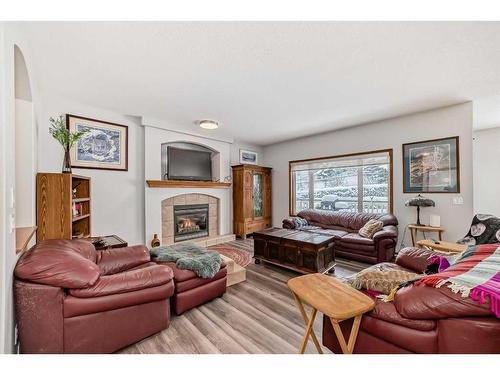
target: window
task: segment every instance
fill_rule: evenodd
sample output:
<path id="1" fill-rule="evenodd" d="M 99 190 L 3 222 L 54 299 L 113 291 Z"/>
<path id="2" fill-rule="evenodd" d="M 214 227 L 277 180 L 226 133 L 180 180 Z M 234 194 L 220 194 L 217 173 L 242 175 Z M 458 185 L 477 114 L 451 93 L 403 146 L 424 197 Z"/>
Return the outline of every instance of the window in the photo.
<path id="1" fill-rule="evenodd" d="M 295 161 L 289 162 L 290 172 L 290 215 L 294 215 L 303 209 L 312 208 L 335 211 L 352 212 L 385 213 L 392 212 L 392 149 L 371 152 Z"/>

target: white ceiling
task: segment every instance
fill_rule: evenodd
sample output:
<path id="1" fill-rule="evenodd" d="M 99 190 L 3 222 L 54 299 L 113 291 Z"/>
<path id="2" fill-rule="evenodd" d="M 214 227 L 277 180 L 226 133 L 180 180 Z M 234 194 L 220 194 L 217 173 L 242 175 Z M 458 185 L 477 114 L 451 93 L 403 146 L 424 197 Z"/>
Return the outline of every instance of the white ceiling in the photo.
<path id="1" fill-rule="evenodd" d="M 194 23 L 154 22 L 95 22 L 39 23 L 31 22 L 23 25 L 30 37 L 30 51 L 35 78 L 41 91 L 57 93 L 88 104 L 117 111 L 124 114 L 150 117 L 192 132 L 200 132 L 193 121 L 206 118 L 218 120 L 221 124 L 219 129 L 208 134 L 264 145 L 297 137 L 470 100 L 500 95 L 500 22 L 380 22 L 376 23 L 362 22 L 206 22 Z"/>

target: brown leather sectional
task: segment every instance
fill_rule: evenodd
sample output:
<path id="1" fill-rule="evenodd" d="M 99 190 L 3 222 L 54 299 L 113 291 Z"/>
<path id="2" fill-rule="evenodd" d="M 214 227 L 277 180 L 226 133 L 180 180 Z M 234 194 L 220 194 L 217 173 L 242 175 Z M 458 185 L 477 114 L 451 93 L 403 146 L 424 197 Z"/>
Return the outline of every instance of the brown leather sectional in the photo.
<path id="1" fill-rule="evenodd" d="M 191 271 L 177 269 L 174 264 L 158 264 L 151 262 L 148 249 L 143 245 L 97 251 L 88 240 L 47 240 L 41 242 L 21 256 L 15 268 L 14 292 L 17 322 L 22 353 L 110 353 L 167 328 L 169 324 L 171 303 L 176 313 L 180 313 L 225 293 L 226 287 L 226 269 L 224 264 L 213 279 L 200 279 Z"/>
<path id="2" fill-rule="evenodd" d="M 329 211 L 325 210 L 307 209 L 298 213 L 297 216 L 308 221 L 309 226 L 302 229 L 314 232 L 328 234 L 336 237 L 334 246 L 335 252 L 335 256 L 373 264 L 390 261 L 393 259 L 398 236 L 398 220 L 394 215 L 389 214 L 358 213 Z M 384 225 L 383 229 L 375 234 L 373 239 L 365 238 L 358 234 L 359 229 L 363 227 L 370 219 L 376 219 L 382 221 Z M 292 229 L 296 229 L 293 220 L 285 219 L 283 222 L 283 228 Z"/>
<path id="3" fill-rule="evenodd" d="M 487 303 L 482 305 L 470 299 L 454 293 L 447 287 L 435 288 L 424 286 L 412 286 L 400 289 L 397 293 L 394 302 L 387 303 L 376 299 L 375 309 L 364 315 L 354 349 L 354 353 L 376 354 L 443 353 L 500 353 L 500 320 L 494 316 Z M 396 259 L 396 263 L 381 263 L 370 268 L 384 270 L 391 269 L 402 269 L 423 274 L 427 266 L 429 257 L 436 254 L 427 249 L 407 248 L 400 251 Z M 342 353 L 330 322 L 328 318 L 323 318 L 323 344 L 335 353 Z M 340 323 L 345 336 L 348 337 L 353 319 Z"/>

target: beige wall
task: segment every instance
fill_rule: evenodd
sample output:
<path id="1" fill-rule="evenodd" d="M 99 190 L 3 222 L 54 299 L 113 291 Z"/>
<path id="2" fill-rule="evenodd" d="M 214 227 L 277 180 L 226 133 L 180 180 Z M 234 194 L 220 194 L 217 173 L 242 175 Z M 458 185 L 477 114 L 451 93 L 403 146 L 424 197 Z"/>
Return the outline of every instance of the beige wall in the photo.
<path id="1" fill-rule="evenodd" d="M 394 212 L 400 223 L 400 241 L 406 224 L 415 222 L 416 213 L 415 208 L 405 207 L 404 202 L 416 194 L 404 194 L 402 184 L 402 143 L 413 142 L 458 135 L 460 139 L 461 194 L 424 194 L 436 202 L 436 207 L 423 209 L 421 215 L 422 223 L 429 223 L 429 214 L 433 213 L 441 216 L 441 224 L 446 228 L 445 239 L 455 241 L 466 233 L 473 213 L 472 160 L 472 102 L 409 115 L 290 141 L 264 147 L 266 164 L 273 167 L 273 224 L 281 227 L 281 220 L 288 215 L 288 161 L 293 160 L 391 148 L 393 149 L 394 165 Z M 464 205 L 453 205 L 452 197 L 463 196 Z M 410 244 L 409 233 L 405 241 L 406 245 Z"/>
<path id="2" fill-rule="evenodd" d="M 500 178 L 500 127 L 475 131 L 474 136 L 473 148 L 474 152 L 473 160 L 474 166 L 474 213 L 492 214 L 500 217 L 500 198 L 499 194 Z"/>

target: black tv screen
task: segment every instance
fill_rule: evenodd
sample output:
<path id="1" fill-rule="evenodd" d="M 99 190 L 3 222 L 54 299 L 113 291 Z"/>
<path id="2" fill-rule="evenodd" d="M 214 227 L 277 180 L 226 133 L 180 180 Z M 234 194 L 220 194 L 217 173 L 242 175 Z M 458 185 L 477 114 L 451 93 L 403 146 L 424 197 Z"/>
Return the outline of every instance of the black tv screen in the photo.
<path id="1" fill-rule="evenodd" d="M 167 149 L 168 180 L 192 180 L 211 181 L 212 177 L 211 152 L 183 149 L 170 146 Z"/>

